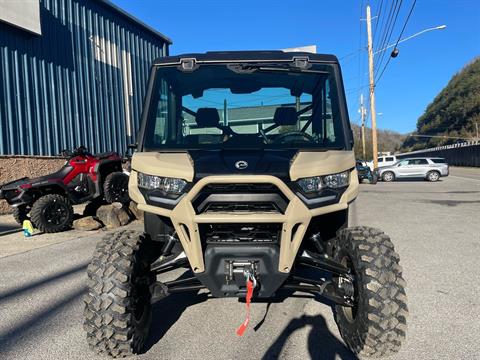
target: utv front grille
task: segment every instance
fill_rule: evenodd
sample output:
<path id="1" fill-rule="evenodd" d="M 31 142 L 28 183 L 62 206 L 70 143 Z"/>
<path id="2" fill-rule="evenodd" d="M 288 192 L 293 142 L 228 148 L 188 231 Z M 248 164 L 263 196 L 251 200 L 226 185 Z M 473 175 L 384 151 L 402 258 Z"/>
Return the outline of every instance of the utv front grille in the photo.
<path id="1" fill-rule="evenodd" d="M 202 236 L 207 244 L 230 244 L 235 243 L 239 244 L 246 243 L 265 243 L 267 244 L 278 243 L 280 236 L 281 224 L 267 224 L 263 223 L 257 224 L 223 224 L 206 224 L 201 226 L 200 231 Z"/>
<path id="2" fill-rule="evenodd" d="M 223 203 L 219 202 L 217 203 L 211 203 L 207 204 L 203 212 L 205 213 L 228 212 L 261 212 L 278 213 L 280 209 L 273 203 L 252 202 L 238 203 L 233 202 L 227 203 Z"/>
<path id="3" fill-rule="evenodd" d="M 213 183 L 205 186 L 193 199 L 192 204 L 197 214 L 223 212 L 252 212 L 275 213 L 284 214 L 288 204 L 288 200 L 282 192 L 273 184 L 264 183 L 252 184 L 217 184 Z"/>

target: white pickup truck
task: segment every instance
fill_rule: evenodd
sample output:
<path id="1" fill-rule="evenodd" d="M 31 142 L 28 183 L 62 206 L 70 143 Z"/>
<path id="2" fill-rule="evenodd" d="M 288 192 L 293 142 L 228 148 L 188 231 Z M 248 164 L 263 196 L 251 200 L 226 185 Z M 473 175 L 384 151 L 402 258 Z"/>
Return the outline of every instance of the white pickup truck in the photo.
<path id="1" fill-rule="evenodd" d="M 385 155 L 383 156 L 379 156 L 378 159 L 378 165 L 379 169 L 381 167 L 388 166 L 392 165 L 398 161 L 395 155 Z M 369 162 L 367 162 L 367 164 L 373 172 L 374 169 L 373 164 L 373 160 Z"/>

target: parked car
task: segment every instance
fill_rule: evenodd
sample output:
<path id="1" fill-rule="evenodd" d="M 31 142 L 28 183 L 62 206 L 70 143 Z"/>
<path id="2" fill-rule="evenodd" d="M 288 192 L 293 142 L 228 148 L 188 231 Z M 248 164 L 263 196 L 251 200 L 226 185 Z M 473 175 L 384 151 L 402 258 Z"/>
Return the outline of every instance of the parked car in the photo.
<path id="1" fill-rule="evenodd" d="M 449 167 L 444 158 L 410 158 L 408 159 L 403 159 L 390 166 L 378 168 L 378 174 L 380 179 L 386 182 L 390 182 L 402 178 L 421 178 L 433 182 L 437 181 L 441 177 L 449 176 Z"/>
<path id="2" fill-rule="evenodd" d="M 370 184 L 376 184 L 378 179 L 378 176 L 376 171 L 372 171 L 366 162 L 362 160 L 356 160 L 356 171 L 357 169 L 359 183 L 363 183 L 363 180 L 368 180 Z"/>
<path id="3" fill-rule="evenodd" d="M 385 155 L 383 156 L 379 156 L 378 159 L 378 168 L 392 165 L 396 163 L 397 163 L 398 159 L 393 155 Z M 368 164 L 368 165 L 373 172 L 374 169 L 373 160 L 366 163 Z"/>

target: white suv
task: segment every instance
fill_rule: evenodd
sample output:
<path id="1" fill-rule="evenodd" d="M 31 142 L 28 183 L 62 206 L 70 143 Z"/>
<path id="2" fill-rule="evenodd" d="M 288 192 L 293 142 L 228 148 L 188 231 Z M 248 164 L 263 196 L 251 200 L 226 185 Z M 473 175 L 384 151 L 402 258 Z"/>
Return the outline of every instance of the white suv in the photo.
<path id="1" fill-rule="evenodd" d="M 387 155 L 383 156 L 379 156 L 378 159 L 378 168 L 392 165 L 396 163 L 398 161 L 397 160 L 396 156 L 392 155 Z M 369 162 L 367 162 L 367 164 L 373 172 L 374 169 L 373 164 L 373 160 Z"/>
<path id="2" fill-rule="evenodd" d="M 407 159 L 402 159 L 397 163 L 391 166 L 378 168 L 378 177 L 386 182 L 390 182 L 396 179 L 407 178 L 422 178 L 432 182 L 438 181 L 440 177 L 444 177 L 449 175 L 449 167 L 444 158 L 411 158 Z"/>

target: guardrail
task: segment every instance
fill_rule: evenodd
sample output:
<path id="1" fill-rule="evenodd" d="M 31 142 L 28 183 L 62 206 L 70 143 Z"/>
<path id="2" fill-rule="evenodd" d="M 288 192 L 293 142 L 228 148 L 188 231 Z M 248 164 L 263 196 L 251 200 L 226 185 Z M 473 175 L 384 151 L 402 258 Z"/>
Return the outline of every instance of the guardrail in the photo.
<path id="1" fill-rule="evenodd" d="M 407 153 L 395 154 L 397 158 L 401 159 L 404 158 L 424 156 L 427 157 L 440 157 L 445 158 L 450 165 L 461 166 L 480 167 L 480 141 L 469 141 L 467 142 L 442 146 L 409 152 Z"/>

